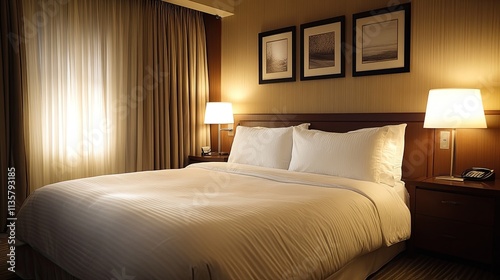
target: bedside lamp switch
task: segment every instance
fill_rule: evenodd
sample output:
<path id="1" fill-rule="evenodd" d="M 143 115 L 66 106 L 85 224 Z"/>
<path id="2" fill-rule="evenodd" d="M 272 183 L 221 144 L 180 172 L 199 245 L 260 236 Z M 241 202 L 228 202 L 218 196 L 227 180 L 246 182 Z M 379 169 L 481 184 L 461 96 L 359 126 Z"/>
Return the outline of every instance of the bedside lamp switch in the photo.
<path id="1" fill-rule="evenodd" d="M 440 149 L 449 149 L 450 133 L 450 131 L 441 131 L 440 134 Z"/>
<path id="2" fill-rule="evenodd" d="M 229 137 L 233 137 L 234 135 L 234 130 L 235 132 L 234 125 L 235 124 L 228 124 L 228 128 L 229 128 L 232 130 L 228 131 L 228 135 Z"/>

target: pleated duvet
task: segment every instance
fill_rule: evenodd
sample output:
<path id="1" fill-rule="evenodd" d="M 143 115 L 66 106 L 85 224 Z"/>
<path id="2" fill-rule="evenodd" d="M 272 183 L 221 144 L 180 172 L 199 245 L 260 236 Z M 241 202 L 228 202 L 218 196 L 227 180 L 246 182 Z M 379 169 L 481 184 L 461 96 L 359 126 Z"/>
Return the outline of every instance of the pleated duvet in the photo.
<path id="1" fill-rule="evenodd" d="M 408 208 L 392 187 L 380 184 L 337 177 L 226 163 L 201 163 L 191 165 L 184 169 L 141 172 L 94 177 L 57 183 L 40 188 L 29 197 L 18 214 L 17 238 L 77 278 L 84 279 L 325 279 L 353 259 L 384 246 L 389 246 L 410 237 L 410 216 Z"/>

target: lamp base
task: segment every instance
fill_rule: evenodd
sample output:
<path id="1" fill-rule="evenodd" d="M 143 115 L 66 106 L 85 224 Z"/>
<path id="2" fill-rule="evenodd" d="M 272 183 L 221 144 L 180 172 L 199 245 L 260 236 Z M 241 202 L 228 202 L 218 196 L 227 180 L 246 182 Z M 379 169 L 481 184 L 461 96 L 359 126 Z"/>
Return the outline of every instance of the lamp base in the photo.
<path id="1" fill-rule="evenodd" d="M 440 180 L 457 181 L 462 182 L 464 181 L 464 179 L 460 177 L 448 176 L 436 176 L 438 177 L 435 177 L 435 179 Z"/>

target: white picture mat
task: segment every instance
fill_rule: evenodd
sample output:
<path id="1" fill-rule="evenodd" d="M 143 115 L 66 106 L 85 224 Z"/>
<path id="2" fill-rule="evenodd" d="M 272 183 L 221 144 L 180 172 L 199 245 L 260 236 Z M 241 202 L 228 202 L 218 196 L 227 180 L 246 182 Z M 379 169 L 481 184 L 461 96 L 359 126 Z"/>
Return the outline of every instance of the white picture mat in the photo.
<path id="1" fill-rule="evenodd" d="M 360 18 L 356 20 L 356 52 L 360 55 L 356 55 L 356 72 L 385 69 L 405 67 L 405 10 L 390 13 L 364 18 Z M 393 21 L 394 20 L 398 20 L 398 37 L 397 41 L 398 47 L 398 58 L 395 60 L 367 63 L 363 64 L 362 62 L 363 30 L 363 26 L 376 24 L 381 25 L 385 22 Z M 380 33 L 380 29 L 375 29 L 372 34 L 367 34 L 367 36 L 378 36 Z"/>
<path id="2" fill-rule="evenodd" d="M 293 32 L 285 32 L 287 33 L 282 33 L 274 35 L 267 36 L 262 38 L 262 46 L 261 44 L 262 52 L 262 58 L 261 56 L 262 63 L 262 80 L 269 80 L 285 78 L 289 78 L 293 77 L 293 67 L 292 63 L 293 59 L 293 45 L 294 43 L 292 37 Z M 275 41 L 284 40 L 282 39 L 287 39 L 287 52 L 288 56 L 287 61 L 288 64 L 287 71 L 274 73 L 267 73 L 266 71 L 267 67 L 267 63 L 266 59 L 267 55 L 267 43 Z"/>
<path id="3" fill-rule="evenodd" d="M 304 29 L 304 66 L 304 77 L 317 76 L 333 74 L 337 74 L 341 73 L 341 44 L 342 46 L 341 37 L 341 22 L 337 22 L 333 23 L 315 27 Z M 309 40 L 310 36 L 326 33 L 333 32 L 335 33 L 335 65 L 331 67 L 326 67 L 313 69 L 309 69 Z"/>

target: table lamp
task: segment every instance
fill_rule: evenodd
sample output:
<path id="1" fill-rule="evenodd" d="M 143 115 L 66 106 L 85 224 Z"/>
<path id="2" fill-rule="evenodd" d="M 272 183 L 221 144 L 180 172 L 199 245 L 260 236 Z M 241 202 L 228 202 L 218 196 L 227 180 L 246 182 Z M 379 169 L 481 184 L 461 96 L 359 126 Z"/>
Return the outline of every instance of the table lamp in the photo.
<path id="1" fill-rule="evenodd" d="M 218 151 L 219 155 L 226 154 L 221 151 L 221 131 L 232 131 L 232 128 L 221 128 L 221 124 L 230 124 L 234 123 L 232 104 L 228 102 L 209 102 L 206 104 L 205 119 L 205 124 L 218 124 Z"/>
<path id="2" fill-rule="evenodd" d="M 453 176 L 453 172 L 455 151 L 455 136 L 457 128 L 487 128 L 480 89 L 463 89 L 449 88 L 447 89 L 433 89 L 429 91 L 424 123 L 424 128 L 441 128 L 452 129 L 451 138 L 451 148 L 450 171 L 449 176 L 438 176 L 436 179 L 459 181 L 463 181 L 463 178 Z"/>

